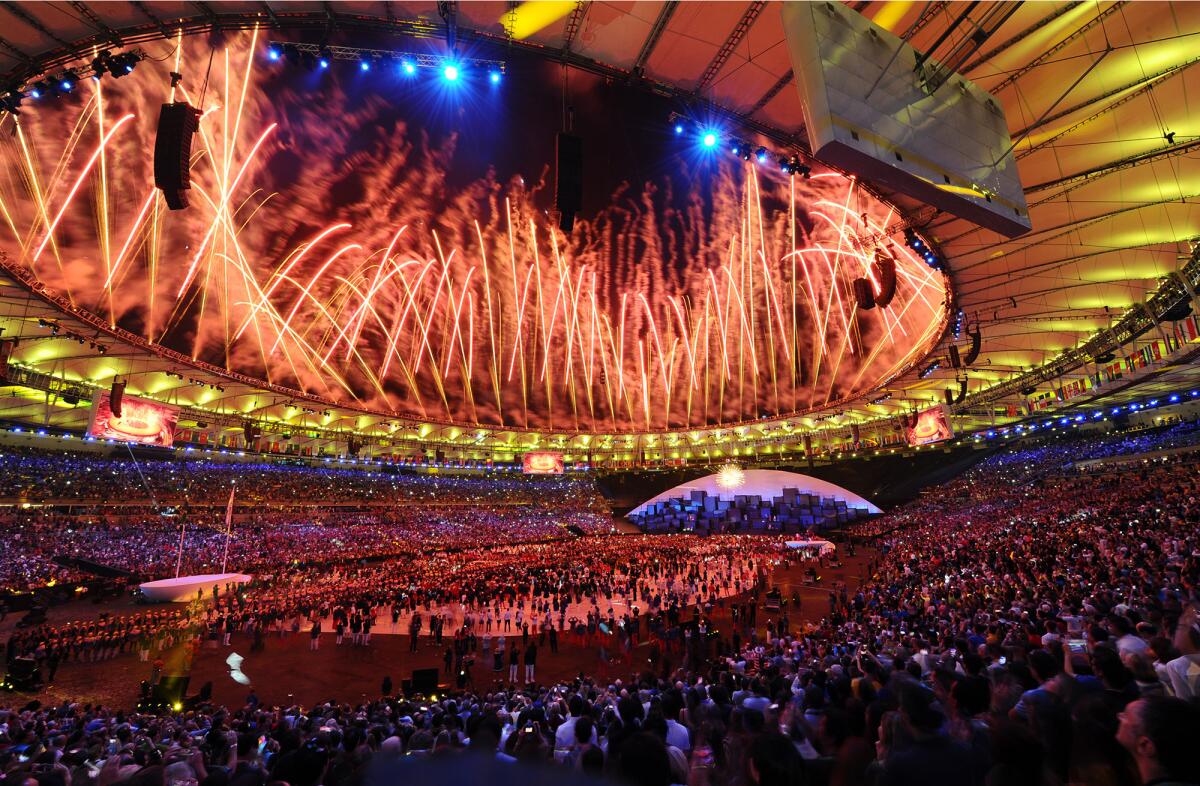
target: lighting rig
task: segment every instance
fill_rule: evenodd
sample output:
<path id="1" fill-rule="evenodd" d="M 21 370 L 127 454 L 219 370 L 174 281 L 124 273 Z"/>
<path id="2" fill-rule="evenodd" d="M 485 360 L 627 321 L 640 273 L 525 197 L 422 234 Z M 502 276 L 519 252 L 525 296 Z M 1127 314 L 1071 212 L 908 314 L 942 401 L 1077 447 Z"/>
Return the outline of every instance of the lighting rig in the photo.
<path id="1" fill-rule="evenodd" d="M 938 254 L 911 228 L 905 228 L 903 233 L 906 245 L 924 259 L 927 265 L 936 270 L 942 270 L 944 266 L 944 262 Z"/>
<path id="2" fill-rule="evenodd" d="M 37 81 L 18 88 L 13 88 L 0 98 L 0 111 L 17 115 L 24 100 L 29 99 L 38 100 L 65 96 L 73 92 L 80 80 L 90 77 L 99 81 L 106 73 L 114 79 L 119 79 L 133 72 L 139 62 L 146 57 L 141 50 L 132 49 L 114 54 L 111 50 L 100 50 L 89 66 L 65 69 L 52 75 L 47 75 Z"/>
<path id="3" fill-rule="evenodd" d="M 506 72 L 506 63 L 502 60 L 448 56 L 344 46 L 290 42 L 270 41 L 267 47 L 267 59 L 274 62 L 283 62 L 312 71 L 327 70 L 340 61 L 352 64 L 361 72 L 388 73 L 414 78 L 421 72 L 436 72 L 446 83 L 459 83 L 472 74 L 486 74 L 488 82 L 498 86 Z"/>
<path id="4" fill-rule="evenodd" d="M 698 123 L 679 113 L 673 113 L 667 118 L 676 137 L 694 140 L 698 143 L 702 150 L 715 152 L 724 144 L 733 156 L 747 162 L 752 161 L 759 165 L 770 165 L 773 161 L 782 173 L 789 175 L 800 175 L 807 180 L 811 175 L 811 167 L 801 162 L 798 156 L 788 153 L 773 152 L 766 147 L 748 142 L 741 138 L 733 137 L 726 140 L 720 128 Z"/>
<path id="5" fill-rule="evenodd" d="M 939 358 L 922 369 L 920 371 L 918 375 L 919 379 L 925 379 L 941 368 L 941 362 Z"/>

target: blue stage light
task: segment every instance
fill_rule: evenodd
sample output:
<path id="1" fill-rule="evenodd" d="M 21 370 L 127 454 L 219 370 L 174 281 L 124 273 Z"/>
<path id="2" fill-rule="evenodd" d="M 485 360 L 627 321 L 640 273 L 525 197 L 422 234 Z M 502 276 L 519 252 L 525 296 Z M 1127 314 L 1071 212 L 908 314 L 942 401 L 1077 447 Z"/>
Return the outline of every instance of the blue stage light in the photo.
<path id="1" fill-rule="evenodd" d="M 501 80 L 501 73 L 498 71 L 492 70 L 489 75 L 489 79 L 492 84 L 499 84 Z"/>
<path id="2" fill-rule="evenodd" d="M 359 66 L 361 71 L 365 72 L 370 70 L 370 65 L 369 61 L 365 60 L 361 60 Z"/>
<path id="3" fill-rule="evenodd" d="M 274 46 L 270 46 L 267 51 L 267 55 L 270 60 L 274 61 L 278 61 L 280 58 L 282 53 L 278 48 Z"/>
<path id="4" fill-rule="evenodd" d="M 717 135 L 713 132 L 710 131 L 703 134 L 701 141 L 705 148 L 713 148 L 717 142 Z"/>
<path id="5" fill-rule="evenodd" d="M 403 72 L 407 75 L 411 75 L 415 74 L 416 70 L 415 66 L 412 62 L 408 61 L 402 61 L 402 68 Z"/>
<path id="6" fill-rule="evenodd" d="M 323 57 L 318 60 L 320 69 L 328 69 L 330 65 L 329 60 Z"/>
<path id="7" fill-rule="evenodd" d="M 676 135 L 682 135 L 684 131 L 684 125 L 677 123 L 674 127 L 674 131 Z"/>
<path id="8" fill-rule="evenodd" d="M 451 81 L 456 81 L 459 76 L 459 70 L 457 66 L 452 64 L 447 64 L 443 70 L 443 75 L 446 80 Z"/>

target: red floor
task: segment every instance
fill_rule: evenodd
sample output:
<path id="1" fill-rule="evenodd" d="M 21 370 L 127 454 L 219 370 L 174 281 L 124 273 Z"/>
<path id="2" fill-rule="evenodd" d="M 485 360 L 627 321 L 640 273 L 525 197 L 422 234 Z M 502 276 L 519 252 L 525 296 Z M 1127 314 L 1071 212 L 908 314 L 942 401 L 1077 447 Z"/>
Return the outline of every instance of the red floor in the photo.
<path id="1" fill-rule="evenodd" d="M 354 701 L 377 696 L 384 676 L 390 676 L 397 690 L 414 668 L 441 667 L 444 650 L 424 636 L 417 654 L 408 652 L 408 635 L 374 635 L 370 647 L 335 646 L 332 634 L 323 635 L 319 651 L 310 651 L 307 633 L 282 638 L 269 637 L 264 652 L 250 652 L 250 636 L 235 634 L 232 647 L 202 648 L 191 666 L 189 694 L 195 694 L 206 681 L 212 681 L 214 700 L 227 705 L 240 705 L 249 689 L 232 680 L 224 659 L 233 651 L 245 657 L 241 670 L 251 679 L 256 693 L 266 703 L 287 703 L 290 699 L 306 704 L 327 700 Z M 19 705 L 33 699 L 56 703 L 66 700 L 100 702 L 126 708 L 137 701 L 139 683 L 149 675 L 149 666 L 126 654 L 104 663 L 65 663 L 59 670 L 54 684 L 37 694 L 0 695 L 0 704 Z M 551 654 L 548 647 L 539 647 L 537 681 L 543 683 L 576 676 L 580 671 L 596 676 L 625 677 L 648 666 L 649 649 L 645 645 L 634 651 L 632 664 L 602 664 L 597 649 L 574 646 L 561 639 L 558 655 Z M 853 592 L 869 555 L 864 548 L 840 570 L 826 570 L 818 588 L 804 587 L 799 566 L 781 572 L 773 578 L 788 599 L 794 590 L 801 590 L 801 613 L 789 608 L 792 625 L 824 616 L 828 609 L 828 589 L 836 581 L 845 581 Z M 491 659 L 479 653 L 473 672 L 475 689 L 483 690 L 497 684 L 496 676 L 507 678 L 507 663 L 502 674 L 493 674 Z M 95 606 L 80 606 L 73 616 L 70 606 L 55 609 L 52 616 L 55 623 L 76 616 L 95 616 Z M 179 670 L 184 664 L 182 651 L 169 654 L 167 673 Z M 729 622 L 728 608 L 714 614 L 718 629 Z M 771 616 L 760 607 L 758 619 L 761 632 Z"/>

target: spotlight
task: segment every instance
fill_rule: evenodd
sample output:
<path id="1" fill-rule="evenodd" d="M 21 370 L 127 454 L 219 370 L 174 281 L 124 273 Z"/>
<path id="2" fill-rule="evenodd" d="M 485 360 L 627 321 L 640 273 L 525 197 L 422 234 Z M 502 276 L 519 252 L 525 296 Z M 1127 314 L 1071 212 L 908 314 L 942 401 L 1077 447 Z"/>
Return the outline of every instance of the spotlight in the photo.
<path id="1" fill-rule="evenodd" d="M 365 72 L 369 71 L 371 67 L 371 59 L 369 55 L 365 53 L 360 55 L 359 62 L 359 67 L 360 71 Z"/>
<path id="2" fill-rule="evenodd" d="M 682 135 L 684 131 L 684 126 L 680 123 L 676 123 L 674 127 L 674 131 L 676 135 Z"/>
<path id="3" fill-rule="evenodd" d="M 281 58 L 282 54 L 281 50 L 275 45 L 268 46 L 267 54 L 268 58 L 273 61 L 277 61 Z"/>
<path id="4" fill-rule="evenodd" d="M 414 75 L 416 71 L 416 66 L 410 61 L 406 60 L 402 62 L 401 67 L 404 73 L 409 76 Z"/>
<path id="5" fill-rule="evenodd" d="M 443 75 L 446 80 L 451 81 L 456 81 L 459 77 L 459 68 L 453 64 L 447 64 L 443 70 Z"/>
<path id="6" fill-rule="evenodd" d="M 127 52 L 110 58 L 108 65 L 109 70 L 114 78 L 119 78 L 132 72 L 140 57 L 136 52 Z"/>
<path id="7" fill-rule="evenodd" d="M 327 47 L 322 46 L 318 51 L 318 64 L 321 69 L 328 69 L 332 60 L 332 51 Z"/>
<path id="8" fill-rule="evenodd" d="M 74 88 L 74 75 L 69 73 L 65 73 L 56 78 L 57 89 L 60 93 L 67 94 L 71 92 Z"/>
<path id="9" fill-rule="evenodd" d="M 109 50 L 102 50 L 92 62 L 91 66 L 94 78 L 99 79 L 105 72 L 109 70 L 111 53 Z"/>
<path id="10" fill-rule="evenodd" d="M 760 146 L 755 152 L 755 156 L 757 163 L 762 164 L 767 163 L 769 157 L 766 148 Z"/>
<path id="11" fill-rule="evenodd" d="M 714 132 L 710 131 L 704 133 L 701 140 L 704 147 L 712 149 L 715 146 L 718 140 L 717 136 Z"/>
<path id="12" fill-rule="evenodd" d="M 18 91 L 14 90 L 2 99 L 0 99 L 0 110 L 7 111 L 15 115 L 19 113 L 19 106 L 26 95 Z"/>
<path id="13" fill-rule="evenodd" d="M 51 90 L 50 84 L 46 80 L 41 80 L 34 84 L 30 94 L 33 98 L 38 99 L 50 94 Z"/>
<path id="14" fill-rule="evenodd" d="M 492 84 L 499 84 L 502 77 L 500 71 L 492 70 L 489 75 L 489 79 Z"/>

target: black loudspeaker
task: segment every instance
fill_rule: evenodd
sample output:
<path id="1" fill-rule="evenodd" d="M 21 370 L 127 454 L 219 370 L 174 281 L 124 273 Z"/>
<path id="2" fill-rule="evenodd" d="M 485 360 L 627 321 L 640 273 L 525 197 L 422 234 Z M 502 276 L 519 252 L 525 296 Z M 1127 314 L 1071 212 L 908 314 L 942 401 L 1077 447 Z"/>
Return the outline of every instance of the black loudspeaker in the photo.
<path id="1" fill-rule="evenodd" d="M 870 281 L 865 278 L 856 278 L 852 283 L 852 287 L 854 298 L 859 308 L 865 310 L 869 310 L 875 307 L 876 302 Z"/>
<path id="2" fill-rule="evenodd" d="M 954 394 L 951 388 L 945 388 L 944 393 L 945 401 L 947 405 L 952 405 L 954 402 Z"/>
<path id="3" fill-rule="evenodd" d="M 950 344 L 948 348 L 949 360 L 951 367 L 956 369 L 962 367 L 962 362 L 957 345 Z"/>
<path id="4" fill-rule="evenodd" d="M 158 122 L 154 154 L 154 168 L 155 186 L 162 191 L 170 210 L 181 210 L 188 206 L 187 192 L 190 188 L 190 157 L 193 137 L 198 128 L 199 111 L 185 101 L 162 105 Z"/>
<path id="5" fill-rule="evenodd" d="M 880 292 L 874 297 L 876 305 L 883 307 L 888 306 L 896 293 L 896 260 L 881 253 L 877 253 L 872 268 L 875 277 L 879 284 Z"/>
<path id="6" fill-rule="evenodd" d="M 977 360 L 981 350 L 981 332 L 977 326 L 974 332 L 969 333 L 971 340 L 971 344 L 966 356 L 963 360 L 964 366 L 970 366 Z"/>
<path id="7" fill-rule="evenodd" d="M 33 658 L 25 657 L 20 657 L 12 660 L 9 665 L 3 684 L 4 689 L 22 692 L 32 692 L 37 690 L 42 686 L 36 662 Z"/>
<path id="8" fill-rule="evenodd" d="M 116 417 L 121 417 L 123 396 L 126 385 L 125 381 L 118 381 L 114 380 L 111 385 L 109 406 L 112 414 Z"/>
<path id="9" fill-rule="evenodd" d="M 965 377 L 959 380 L 959 390 L 956 396 L 952 397 L 952 393 L 950 389 L 946 389 L 947 401 L 948 404 L 955 405 L 961 403 L 966 396 L 968 389 L 968 381 Z"/>
<path id="10" fill-rule="evenodd" d="M 190 680 L 190 676 L 164 676 L 160 678 L 159 682 L 152 687 L 151 694 L 151 700 L 158 704 L 171 705 L 177 702 L 182 702 L 186 693 Z"/>
<path id="11" fill-rule="evenodd" d="M 559 227 L 564 233 L 572 230 L 576 213 L 582 209 L 583 182 L 583 158 L 582 141 L 580 137 L 560 132 L 557 137 L 557 155 L 555 205 L 560 214 Z"/>
<path id="12" fill-rule="evenodd" d="M 14 338 L 0 341 L 0 382 L 7 381 L 8 377 L 8 365 L 11 355 L 17 344 L 18 339 Z"/>
<path id="13" fill-rule="evenodd" d="M 438 668 L 427 668 L 425 669 L 414 669 L 412 673 L 412 678 L 410 682 L 412 693 L 429 694 L 436 692 L 438 685 L 438 680 L 439 672 Z"/>

